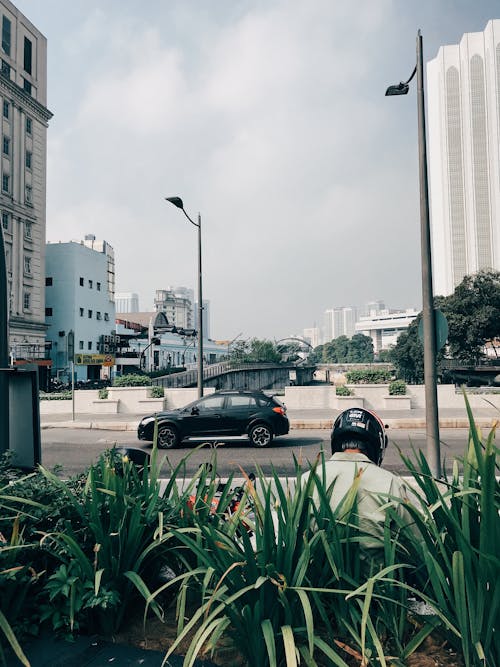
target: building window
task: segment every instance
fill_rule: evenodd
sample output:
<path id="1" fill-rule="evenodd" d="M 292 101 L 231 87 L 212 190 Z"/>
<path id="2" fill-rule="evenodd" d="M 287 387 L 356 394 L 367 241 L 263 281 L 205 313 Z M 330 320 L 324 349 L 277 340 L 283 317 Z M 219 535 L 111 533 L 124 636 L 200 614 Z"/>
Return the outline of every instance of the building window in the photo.
<path id="1" fill-rule="evenodd" d="M 45 280 L 45 286 L 52 286 L 53 284 L 53 278 L 51 277 L 46 277 Z"/>
<path id="2" fill-rule="evenodd" d="M 24 79 L 23 82 L 23 87 L 24 91 L 31 95 L 32 91 L 32 85 L 28 80 Z"/>
<path id="3" fill-rule="evenodd" d="M 89 279 L 88 283 L 89 285 L 89 289 L 92 289 L 93 287 L 93 281 Z"/>
<path id="4" fill-rule="evenodd" d="M 25 156 L 25 164 L 26 168 L 31 170 L 32 168 L 32 152 L 27 150 Z"/>
<path id="5" fill-rule="evenodd" d="M 108 313 L 104 313 L 104 319 L 105 321 L 109 321 L 109 315 Z"/>
<path id="6" fill-rule="evenodd" d="M 81 277 L 80 276 L 79 281 L 80 286 L 83 286 L 84 284 L 84 279 L 85 278 Z"/>
<path id="7" fill-rule="evenodd" d="M 10 79 L 10 74 L 11 68 L 9 64 L 5 61 L 2 58 L 1 62 L 1 66 L 0 73 L 7 78 Z"/>
<path id="8" fill-rule="evenodd" d="M 97 281 L 96 286 L 97 291 L 101 291 L 101 284 L 102 283 L 98 282 Z"/>
<path id="9" fill-rule="evenodd" d="M 90 308 L 88 311 L 88 318 L 91 319 L 93 314 L 93 312 Z"/>
<path id="10" fill-rule="evenodd" d="M 3 117 L 7 119 L 9 119 L 10 108 L 9 101 L 8 103 L 5 99 L 3 102 Z"/>
<path id="11" fill-rule="evenodd" d="M 82 350 L 84 349 L 84 341 L 79 341 L 79 349 Z"/>
<path id="12" fill-rule="evenodd" d="M 6 16 L 2 16 L 2 48 L 3 52 L 10 56 L 11 52 L 11 22 Z"/>
<path id="13" fill-rule="evenodd" d="M 10 138 L 5 136 L 3 138 L 3 154 L 5 155 L 9 155 L 10 153 Z"/>
<path id="14" fill-rule="evenodd" d="M 2 177 L 2 191 L 6 193 L 9 193 L 10 187 L 10 176 L 7 174 L 3 174 Z"/>
<path id="15" fill-rule="evenodd" d="M 32 42 L 25 35 L 24 40 L 24 69 L 28 74 L 32 74 Z"/>
<path id="16" fill-rule="evenodd" d="M 79 308 L 80 316 L 81 317 L 85 316 L 84 315 L 84 308 L 82 307 Z"/>
<path id="17" fill-rule="evenodd" d="M 26 239 L 31 240 L 32 238 L 32 223 L 29 221 L 25 221 L 24 226 L 24 235 Z"/>
<path id="18" fill-rule="evenodd" d="M 29 292 L 25 292 L 23 296 L 23 306 L 24 310 L 29 311 L 31 306 L 31 295 Z"/>
<path id="19" fill-rule="evenodd" d="M 25 197 L 26 203 L 32 204 L 32 186 L 30 185 L 26 185 L 25 188 Z"/>
<path id="20" fill-rule="evenodd" d="M 3 213 L 2 211 L 2 225 L 4 230 L 9 231 L 10 229 L 10 215 L 9 213 L 4 211 Z"/>
<path id="21" fill-rule="evenodd" d="M 32 271 L 31 268 L 31 257 L 27 256 L 25 256 L 24 259 L 24 273 L 28 275 L 31 275 Z"/>
<path id="22" fill-rule="evenodd" d="M 26 130 L 26 134 L 28 135 L 32 135 L 32 119 L 28 117 L 26 117 L 26 125 L 25 123 Z"/>
<path id="23" fill-rule="evenodd" d="M 45 316 L 47 317 L 51 317 L 53 314 L 53 309 L 50 307 L 46 307 L 45 310 Z"/>
<path id="24" fill-rule="evenodd" d="M 96 318 L 97 320 L 101 320 L 101 313 L 102 312 L 98 311 L 96 313 Z"/>
<path id="25" fill-rule="evenodd" d="M 88 341 L 88 351 L 91 351 L 92 349 L 92 342 L 90 341 Z"/>

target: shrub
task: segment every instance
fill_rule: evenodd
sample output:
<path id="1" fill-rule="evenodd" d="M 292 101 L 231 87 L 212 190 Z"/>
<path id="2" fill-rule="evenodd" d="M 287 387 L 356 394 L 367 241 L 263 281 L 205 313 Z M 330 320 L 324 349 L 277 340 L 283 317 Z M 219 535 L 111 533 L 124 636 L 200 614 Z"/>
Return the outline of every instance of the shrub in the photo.
<path id="1" fill-rule="evenodd" d="M 113 381 L 113 386 L 118 387 L 146 386 L 150 386 L 151 384 L 150 378 L 148 376 L 135 374 L 129 374 L 116 377 Z"/>
<path id="2" fill-rule="evenodd" d="M 347 371 L 346 376 L 348 382 L 355 384 L 379 384 L 386 383 L 392 378 L 392 372 L 387 369 L 355 369 Z"/>
<path id="3" fill-rule="evenodd" d="M 348 387 L 344 385 L 339 385 L 337 386 L 336 387 L 336 395 L 338 396 L 342 396 L 346 397 L 351 396 L 353 395 L 353 391 Z"/>
<path id="4" fill-rule="evenodd" d="M 72 398 L 72 394 L 71 390 L 66 390 L 61 392 L 55 392 L 47 393 L 40 391 L 39 396 L 40 400 L 47 400 L 51 401 L 58 400 L 69 400 Z"/>
<path id="5" fill-rule="evenodd" d="M 108 399 L 109 393 L 107 388 L 100 388 L 98 394 L 99 399 Z"/>
<path id="6" fill-rule="evenodd" d="M 163 398 L 164 396 L 164 388 L 161 386 L 152 386 L 150 392 L 151 397 L 154 398 Z"/>
<path id="7" fill-rule="evenodd" d="M 393 380 L 389 385 L 388 392 L 389 390 L 389 395 L 394 396 L 401 396 L 406 395 L 406 384 L 404 380 Z"/>

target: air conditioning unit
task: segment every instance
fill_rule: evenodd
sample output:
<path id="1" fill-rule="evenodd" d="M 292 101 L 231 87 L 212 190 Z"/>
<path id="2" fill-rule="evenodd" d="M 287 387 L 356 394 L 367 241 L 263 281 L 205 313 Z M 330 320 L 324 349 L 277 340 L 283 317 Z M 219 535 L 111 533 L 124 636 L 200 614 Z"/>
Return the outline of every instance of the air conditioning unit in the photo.
<path id="1" fill-rule="evenodd" d="M 110 345 L 108 344 L 104 344 L 103 347 L 103 352 L 106 353 L 110 352 Z"/>
<path id="2" fill-rule="evenodd" d="M 104 343 L 108 343 L 109 345 L 110 340 L 110 336 L 108 335 L 104 335 L 103 338 Z"/>

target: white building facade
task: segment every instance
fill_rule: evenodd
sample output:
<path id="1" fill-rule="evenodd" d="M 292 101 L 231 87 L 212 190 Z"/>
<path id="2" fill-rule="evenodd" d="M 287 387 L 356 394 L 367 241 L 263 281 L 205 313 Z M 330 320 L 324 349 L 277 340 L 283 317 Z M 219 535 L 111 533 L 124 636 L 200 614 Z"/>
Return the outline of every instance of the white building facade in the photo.
<path id="1" fill-rule="evenodd" d="M 459 44 L 440 47 L 436 58 L 427 64 L 428 135 L 431 224 L 433 262 L 434 294 L 449 295 L 465 276 L 487 268 L 500 269 L 500 19 L 488 21 L 484 32 L 464 34 Z"/>
<path id="2" fill-rule="evenodd" d="M 115 292 L 115 298 L 116 312 L 123 313 L 140 312 L 139 303 L 139 297 L 137 293 L 131 292 Z"/>
<path id="3" fill-rule="evenodd" d="M 357 317 L 357 308 L 350 306 L 348 307 L 338 307 L 326 310 L 324 316 L 324 343 L 328 342 L 340 336 L 344 335 L 350 338 L 355 334 L 355 325 Z"/>
<path id="4" fill-rule="evenodd" d="M 103 337 L 113 335 L 115 330 L 114 275 L 114 249 L 106 242 L 96 242 L 94 238 L 86 237 L 85 242 L 51 243 L 46 245 L 45 314 L 47 326 L 47 340 L 50 346 L 53 376 L 68 380 L 71 362 L 75 361 L 76 380 L 100 379 L 109 373 L 102 368 L 105 361 L 102 346 Z"/>
<path id="5" fill-rule="evenodd" d="M 0 179 L 0 206 L 7 275 L 9 342 L 12 363 L 19 364 L 28 361 L 43 365 L 45 361 L 45 287 L 46 188 L 47 128 L 52 114 L 47 108 L 47 40 L 9 0 L 0 0 L 0 23 L 2 39 L 0 54 L 1 170 Z"/>
<path id="6" fill-rule="evenodd" d="M 393 312 L 387 309 L 376 314 L 369 316 L 360 317 L 355 326 L 356 332 L 372 337 L 374 352 L 376 354 L 382 350 L 389 349 L 395 345 L 400 334 L 406 330 L 411 323 L 418 315 L 419 311 L 412 309 L 408 309 L 405 311 L 399 311 Z"/>

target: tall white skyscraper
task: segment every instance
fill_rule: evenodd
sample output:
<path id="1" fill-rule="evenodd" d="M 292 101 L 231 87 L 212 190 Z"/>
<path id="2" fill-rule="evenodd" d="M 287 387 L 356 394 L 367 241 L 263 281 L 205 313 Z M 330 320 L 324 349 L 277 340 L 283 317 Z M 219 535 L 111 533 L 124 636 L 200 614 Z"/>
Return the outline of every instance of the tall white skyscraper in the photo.
<path id="1" fill-rule="evenodd" d="M 451 294 L 464 276 L 485 268 L 500 269 L 500 18 L 488 22 L 484 32 L 464 34 L 459 44 L 440 47 L 436 58 L 427 64 L 427 83 L 431 229 L 435 294 L 446 295 Z"/>

